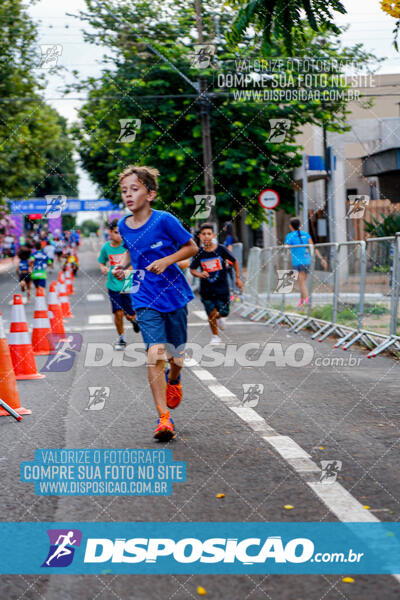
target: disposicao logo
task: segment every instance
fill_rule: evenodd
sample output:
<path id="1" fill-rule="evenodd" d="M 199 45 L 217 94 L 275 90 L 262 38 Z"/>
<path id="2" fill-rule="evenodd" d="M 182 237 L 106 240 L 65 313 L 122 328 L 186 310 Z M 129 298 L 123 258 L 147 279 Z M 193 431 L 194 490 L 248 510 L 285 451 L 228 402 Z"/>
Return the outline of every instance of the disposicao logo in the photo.
<path id="1" fill-rule="evenodd" d="M 156 563 L 159 558 L 169 557 L 178 563 L 185 564 L 198 562 L 203 563 L 233 563 L 237 561 L 248 565 L 266 562 L 269 558 L 278 563 L 303 563 L 309 561 L 314 552 L 314 543 L 308 538 L 297 538 L 289 541 L 284 545 L 280 536 L 270 536 L 263 541 L 261 538 L 248 538 L 243 540 L 222 538 L 211 538 L 203 541 L 195 538 L 185 538 L 178 541 L 168 538 L 121 538 L 113 540 L 106 538 L 91 538 L 87 540 L 84 563 L 104 563 L 110 560 L 114 563 Z M 248 555 L 249 548 L 253 549 Z"/>
<path id="2" fill-rule="evenodd" d="M 74 556 L 75 548 L 80 546 L 82 538 L 82 531 L 75 529 L 51 529 L 47 531 L 50 542 L 50 546 L 47 558 L 41 566 L 44 567 L 67 567 L 72 563 Z"/>

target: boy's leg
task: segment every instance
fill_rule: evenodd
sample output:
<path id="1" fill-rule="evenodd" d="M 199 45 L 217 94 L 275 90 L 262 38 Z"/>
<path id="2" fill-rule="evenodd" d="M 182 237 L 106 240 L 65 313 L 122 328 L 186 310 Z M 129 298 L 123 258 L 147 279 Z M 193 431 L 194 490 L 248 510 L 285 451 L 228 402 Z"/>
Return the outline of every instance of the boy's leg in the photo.
<path id="1" fill-rule="evenodd" d="M 218 335 L 218 329 L 217 320 L 220 316 L 217 309 L 213 308 L 211 312 L 208 316 L 209 323 L 211 331 L 213 335 Z"/>
<path id="2" fill-rule="evenodd" d="M 207 298 L 201 298 L 205 310 L 207 314 L 210 328 L 213 335 L 218 335 L 218 327 L 217 325 L 218 311 L 216 307 L 215 299 Z"/>
<path id="3" fill-rule="evenodd" d="M 123 317 L 124 312 L 120 309 L 117 309 L 114 313 L 114 320 L 117 331 L 119 335 L 119 336 L 123 336 L 124 332 Z"/>
<path id="4" fill-rule="evenodd" d="M 156 408 L 160 416 L 167 412 L 166 395 L 165 364 L 165 353 L 164 344 L 153 344 L 148 350 L 147 358 L 148 362 L 148 377 Z"/>
<path id="5" fill-rule="evenodd" d="M 164 344 L 166 340 L 165 323 L 165 314 L 153 309 L 141 308 L 137 312 L 137 318 L 144 342 L 147 346 L 148 376 L 153 398 L 160 418 L 153 436 L 160 441 L 168 441 L 174 436 L 174 425 L 169 413 L 166 402 L 165 362 L 165 353 Z"/>

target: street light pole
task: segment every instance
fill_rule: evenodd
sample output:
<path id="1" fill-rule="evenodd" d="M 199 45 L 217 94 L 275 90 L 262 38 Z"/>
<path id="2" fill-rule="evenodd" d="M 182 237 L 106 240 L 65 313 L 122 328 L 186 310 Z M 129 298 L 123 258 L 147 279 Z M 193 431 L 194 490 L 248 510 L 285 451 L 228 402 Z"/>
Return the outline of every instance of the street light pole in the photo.
<path id="1" fill-rule="evenodd" d="M 205 77 L 199 76 L 199 93 L 198 104 L 200 108 L 200 112 L 202 129 L 203 155 L 204 185 L 206 195 L 214 195 L 214 179 L 213 174 L 212 151 L 210 120 L 211 105 L 207 91 L 207 83 Z M 199 44 L 204 44 L 203 29 L 203 24 L 201 0 L 195 0 L 196 16 L 196 24 Z M 209 217 L 210 221 L 216 221 L 215 214 L 215 207 L 213 206 Z"/>

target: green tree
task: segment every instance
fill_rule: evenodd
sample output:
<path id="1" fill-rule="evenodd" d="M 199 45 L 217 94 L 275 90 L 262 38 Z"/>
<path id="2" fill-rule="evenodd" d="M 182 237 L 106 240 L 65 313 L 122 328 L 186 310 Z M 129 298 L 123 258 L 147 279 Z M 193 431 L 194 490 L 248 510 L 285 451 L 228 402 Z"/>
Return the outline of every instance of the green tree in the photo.
<path id="1" fill-rule="evenodd" d="M 63 190 L 71 189 L 76 191 L 76 178 L 72 155 L 71 141 L 67 142 L 67 134 L 64 122 L 55 110 L 46 105 L 40 95 L 44 82 L 43 74 L 38 76 L 40 61 L 37 45 L 37 31 L 28 14 L 24 3 L 20 0 L 3 0 L 0 4 L 0 152 L 0 202 L 4 203 L 6 198 L 36 196 L 44 190 L 59 194 L 59 186 L 51 179 L 56 175 L 63 180 Z M 66 177 L 67 172 L 71 177 Z"/>
<path id="2" fill-rule="evenodd" d="M 48 115 L 48 119 L 53 121 L 57 126 L 57 130 L 45 149 L 46 167 L 46 174 L 43 180 L 36 186 L 35 195 L 41 197 L 47 195 L 62 194 L 72 197 L 77 196 L 78 192 L 78 176 L 76 172 L 76 166 L 73 156 L 74 144 L 69 133 L 67 122 L 65 118 L 58 114 L 56 110 L 46 106 L 46 111 Z"/>
<path id="3" fill-rule="evenodd" d="M 305 39 L 306 24 L 316 32 L 325 31 L 328 26 L 335 33 L 339 34 L 340 30 L 333 22 L 333 12 L 346 13 L 344 6 L 339 0 L 228 0 L 227 4 L 235 8 L 239 8 L 227 37 L 232 44 L 236 45 L 245 37 L 246 31 L 251 26 L 262 33 L 262 47 L 263 53 L 268 54 L 275 42 L 283 41 L 286 50 L 291 56 L 296 48 L 297 50 L 299 36 Z"/>
<path id="4" fill-rule="evenodd" d="M 99 227 L 99 223 L 90 219 L 88 219 L 84 221 L 79 226 L 80 230 L 84 236 L 87 236 L 92 232 L 96 233 L 98 231 Z"/>
<path id="5" fill-rule="evenodd" d="M 172 67 L 165 63 L 149 49 L 147 43 L 157 41 L 157 49 L 193 81 L 199 76 L 199 70 L 192 65 L 193 49 L 196 38 L 193 2 L 183 0 L 165 9 L 165 2 L 142 0 L 137 3 L 118 3 L 118 10 L 111 4 L 106 5 L 128 24 L 125 28 L 97 4 L 88 0 L 88 12 L 81 17 L 89 22 L 94 33 L 87 36 L 90 42 L 107 45 L 112 68 L 106 69 L 98 80 L 91 78 L 77 86 L 88 92 L 89 99 L 81 108 L 75 132 L 83 165 L 93 180 L 101 186 L 104 196 L 120 202 L 117 174 L 129 163 L 149 164 L 158 167 L 162 172 L 157 207 L 170 210 L 189 223 L 195 207 L 195 195 L 204 194 L 200 108 L 193 90 Z M 328 87 L 334 86 L 345 93 L 343 97 L 322 101 L 314 98 L 277 102 L 258 102 L 235 96 L 232 90 L 220 87 L 219 79 L 231 70 L 238 75 L 237 56 L 229 52 L 225 43 L 221 41 L 216 62 L 200 73 L 205 77 L 211 95 L 211 127 L 217 216 L 222 221 L 247 211 L 247 223 L 257 228 L 266 216 L 258 201 L 258 194 L 263 188 L 273 187 L 281 193 L 282 208 L 293 205 L 292 170 L 301 163 L 301 147 L 295 143 L 295 137 L 305 123 L 324 124 L 327 129 L 342 131 L 346 128 L 346 85 L 332 82 L 336 73 L 329 74 Z M 338 35 L 327 30 L 324 46 L 311 29 L 304 29 L 304 38 L 298 46 L 298 55 L 328 58 L 357 60 L 360 64 L 370 57 L 359 47 L 339 49 Z M 120 143 L 120 119 L 139 119 L 141 124 L 132 143 Z M 285 118 L 291 123 L 283 141 L 275 144 L 271 138 L 270 119 Z M 204 4 L 205 20 L 211 41 L 215 36 L 213 7 Z M 253 42 L 241 55 L 245 62 L 260 51 Z M 300 87 L 301 67 L 294 67 L 294 71 L 286 74 L 292 77 L 295 90 Z M 225 13 L 220 23 L 222 34 L 231 27 L 231 16 Z M 276 41 L 272 56 L 281 57 L 285 43 Z M 253 77 L 244 66 L 245 76 Z M 237 92 L 248 92 L 243 85 Z"/>
<path id="6" fill-rule="evenodd" d="M 67 214 L 62 214 L 62 228 L 64 231 L 69 230 L 75 229 L 76 227 L 76 217 L 75 215 Z"/>

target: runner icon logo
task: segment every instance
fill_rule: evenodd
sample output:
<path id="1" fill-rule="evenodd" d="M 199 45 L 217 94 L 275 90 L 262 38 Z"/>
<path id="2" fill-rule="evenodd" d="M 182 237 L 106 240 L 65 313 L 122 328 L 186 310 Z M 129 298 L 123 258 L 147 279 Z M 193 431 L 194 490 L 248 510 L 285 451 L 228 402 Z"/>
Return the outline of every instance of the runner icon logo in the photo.
<path id="1" fill-rule="evenodd" d="M 63 49 L 61 44 L 40 44 L 41 52 L 41 56 L 39 66 L 43 68 L 49 69 L 53 68 L 57 66 L 58 59 L 61 54 Z"/>
<path id="2" fill-rule="evenodd" d="M 132 118 L 126 119 L 119 119 L 121 129 L 118 139 L 117 137 L 117 142 L 131 142 L 135 140 L 137 132 L 141 127 L 141 120 Z"/>
<path id="3" fill-rule="evenodd" d="M 269 119 L 270 129 L 269 137 L 268 138 L 268 142 L 275 143 L 283 142 L 290 127 L 290 120 L 283 118 L 281 119 Z"/>
<path id="4" fill-rule="evenodd" d="M 67 199 L 65 195 L 46 195 L 45 197 L 47 204 L 46 210 L 43 216 L 49 218 L 58 218 L 66 207 L 67 203 Z"/>
<path id="5" fill-rule="evenodd" d="M 119 293 L 133 294 L 137 293 L 140 287 L 141 283 L 144 279 L 146 271 L 138 268 L 137 270 L 133 270 L 128 272 L 123 282 L 123 286 Z"/>
<path id="6" fill-rule="evenodd" d="M 334 460 L 322 460 L 321 463 L 321 473 L 320 482 L 325 484 L 329 484 L 335 482 L 338 474 L 341 470 L 342 466 L 342 461 Z"/>
<path id="7" fill-rule="evenodd" d="M 211 212 L 212 207 L 215 206 L 216 199 L 216 195 L 195 195 L 195 200 L 196 206 L 194 212 L 192 216 L 193 219 L 207 219 Z"/>
<path id="8" fill-rule="evenodd" d="M 40 371 L 53 372 L 65 372 L 71 369 L 74 363 L 76 352 L 80 351 L 82 346 L 82 335 L 78 333 L 74 334 L 68 334 L 67 339 L 58 340 L 55 346 L 55 353 L 49 356 L 46 363 Z"/>
<path id="9" fill-rule="evenodd" d="M 82 531 L 75 529 L 71 530 L 65 529 L 51 529 L 47 531 L 50 542 L 50 548 L 46 559 L 41 566 L 44 567 L 67 567 L 72 563 L 76 547 L 80 546 L 82 539 Z"/>
<path id="10" fill-rule="evenodd" d="M 191 56 L 191 65 L 196 68 L 203 69 L 209 67 L 212 58 L 215 52 L 215 45 L 211 44 L 197 44 L 194 46 L 195 52 Z"/>
<path id="11" fill-rule="evenodd" d="M 293 292 L 294 283 L 298 278 L 298 271 L 294 270 L 277 270 L 278 282 L 274 291 L 274 293 L 281 293 L 285 294 Z"/>
<path id="12" fill-rule="evenodd" d="M 348 195 L 349 203 L 346 218 L 355 219 L 359 219 L 363 217 L 367 206 L 368 206 L 370 199 L 368 195 Z"/>
<path id="13" fill-rule="evenodd" d="M 85 410 L 101 410 L 104 408 L 105 402 L 110 396 L 110 388 L 105 386 L 101 387 L 96 387 L 90 386 L 92 387 L 88 387 L 89 395 L 88 405 Z"/>
<path id="14" fill-rule="evenodd" d="M 242 404 L 246 407 L 253 408 L 257 406 L 262 395 L 264 391 L 264 384 L 258 384 L 248 383 L 246 384 L 242 384 L 243 392 Z"/>

